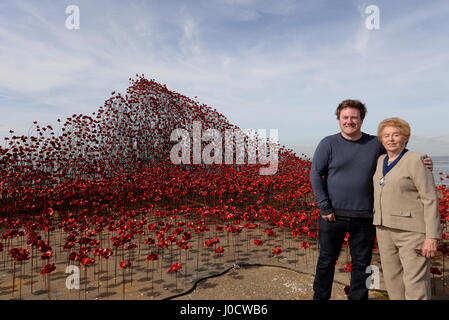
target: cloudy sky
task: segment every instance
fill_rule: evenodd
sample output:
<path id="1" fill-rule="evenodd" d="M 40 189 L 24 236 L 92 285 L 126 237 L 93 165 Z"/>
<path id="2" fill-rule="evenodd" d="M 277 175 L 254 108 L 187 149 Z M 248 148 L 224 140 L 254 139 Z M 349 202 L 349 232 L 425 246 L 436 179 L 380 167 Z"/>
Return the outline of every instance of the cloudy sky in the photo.
<path id="1" fill-rule="evenodd" d="M 334 110 L 340 101 L 349 98 L 361 99 L 369 110 L 362 130 L 375 135 L 378 122 L 385 118 L 398 115 L 408 121 L 412 128 L 411 149 L 433 155 L 449 155 L 449 40 L 449 4 L 447 0 L 436 1 L 406 0 L 339 1 L 327 0 L 290 0 L 119 1 L 103 0 L 81 1 L 45 0 L 33 1 L 1 0 L 0 8 L 0 138 L 8 136 L 11 128 L 18 134 L 26 134 L 34 119 L 43 124 L 55 124 L 57 118 L 64 118 L 76 113 L 90 114 L 98 109 L 114 90 L 124 93 L 129 83 L 128 78 L 138 73 L 155 80 L 174 90 L 215 108 L 242 129 L 278 129 L 280 142 L 300 152 L 310 153 L 323 136 L 339 132 Z M 66 22 L 73 12 L 65 13 L 70 4 L 79 7 L 79 29 L 67 29 Z M 370 30 L 366 25 L 366 20 L 373 22 L 373 12 L 364 12 L 370 4 L 379 7 L 379 29 Z"/>

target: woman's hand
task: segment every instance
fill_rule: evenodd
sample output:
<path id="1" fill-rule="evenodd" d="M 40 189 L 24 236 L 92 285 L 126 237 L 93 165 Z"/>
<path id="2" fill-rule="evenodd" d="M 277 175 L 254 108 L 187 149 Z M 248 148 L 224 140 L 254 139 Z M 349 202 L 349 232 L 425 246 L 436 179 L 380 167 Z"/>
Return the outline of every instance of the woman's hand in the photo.
<path id="1" fill-rule="evenodd" d="M 434 256 L 437 250 L 437 239 L 426 238 L 424 241 L 421 252 L 422 256 L 427 257 L 425 258 L 430 258 Z"/>

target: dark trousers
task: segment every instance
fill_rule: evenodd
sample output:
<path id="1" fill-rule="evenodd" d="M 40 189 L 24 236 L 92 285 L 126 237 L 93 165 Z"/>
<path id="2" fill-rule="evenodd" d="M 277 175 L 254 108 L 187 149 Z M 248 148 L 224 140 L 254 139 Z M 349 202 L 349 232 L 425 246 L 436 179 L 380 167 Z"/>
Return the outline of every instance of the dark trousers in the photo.
<path id="1" fill-rule="evenodd" d="M 319 233 L 320 253 L 316 269 L 316 274 L 313 287 L 314 291 L 314 300 L 326 300 L 330 299 L 335 270 L 335 264 L 338 259 L 346 233 L 349 232 L 349 243 L 352 265 L 350 287 L 348 298 L 350 300 L 368 300 L 368 289 L 366 285 L 366 280 L 371 274 L 365 273 L 366 269 L 371 263 L 372 251 L 376 235 L 376 231 L 372 218 L 355 218 L 336 216 L 336 222 L 327 222 L 321 216 L 319 219 Z"/>

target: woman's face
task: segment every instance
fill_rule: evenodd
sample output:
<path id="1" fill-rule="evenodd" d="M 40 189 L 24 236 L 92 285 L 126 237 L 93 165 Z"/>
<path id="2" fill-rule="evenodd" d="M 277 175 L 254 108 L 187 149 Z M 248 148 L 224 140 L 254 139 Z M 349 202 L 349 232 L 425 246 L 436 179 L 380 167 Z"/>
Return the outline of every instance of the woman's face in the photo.
<path id="1" fill-rule="evenodd" d="M 382 137 L 382 143 L 385 149 L 389 152 L 394 153 L 396 154 L 401 152 L 405 147 L 407 141 L 405 137 L 403 136 L 399 127 L 389 126 L 388 126 L 383 129 L 381 137 Z"/>

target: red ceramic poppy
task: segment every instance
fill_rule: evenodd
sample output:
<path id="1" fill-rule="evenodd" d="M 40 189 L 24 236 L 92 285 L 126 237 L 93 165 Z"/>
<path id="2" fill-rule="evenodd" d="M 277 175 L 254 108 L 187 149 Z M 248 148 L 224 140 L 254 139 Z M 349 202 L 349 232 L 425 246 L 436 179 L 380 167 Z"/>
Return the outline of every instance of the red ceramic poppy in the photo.
<path id="1" fill-rule="evenodd" d="M 351 287 L 347 285 L 344 287 L 344 291 L 346 295 L 349 295 L 350 288 Z"/>
<path id="2" fill-rule="evenodd" d="M 45 252 L 41 255 L 41 259 L 48 259 L 52 257 L 53 253 L 53 251 L 51 250 L 49 250 Z"/>
<path id="3" fill-rule="evenodd" d="M 124 250 L 131 250 L 136 248 L 137 246 L 138 248 L 138 243 L 136 242 L 134 242 L 132 243 L 124 248 L 126 249 Z"/>
<path id="4" fill-rule="evenodd" d="M 183 233 L 183 238 L 182 236 L 183 240 L 189 241 L 187 240 L 190 240 L 192 237 L 192 233 L 189 231 Z"/>
<path id="5" fill-rule="evenodd" d="M 77 253 L 75 252 L 71 252 L 68 257 L 68 260 L 73 261 L 75 261 L 77 257 Z"/>
<path id="6" fill-rule="evenodd" d="M 220 246 L 215 249 L 215 253 L 220 254 L 224 252 L 224 248 L 221 246 Z"/>
<path id="7" fill-rule="evenodd" d="M 144 244 L 150 245 L 155 244 L 155 240 L 152 238 L 147 238 L 144 242 Z"/>
<path id="8" fill-rule="evenodd" d="M 275 235 L 274 231 L 270 228 L 267 227 L 265 230 L 265 233 L 269 236 L 275 236 Z"/>
<path id="9" fill-rule="evenodd" d="M 351 272 L 352 268 L 352 264 L 346 264 L 345 268 L 344 269 L 345 272 Z"/>
<path id="10" fill-rule="evenodd" d="M 46 274 L 53 272 L 56 268 L 55 264 L 53 262 L 52 264 L 48 264 L 43 267 L 40 272 L 41 275 Z"/>
<path id="11" fill-rule="evenodd" d="M 158 259 L 158 255 L 154 253 L 152 253 L 148 255 L 146 259 L 146 260 L 151 261 L 159 260 Z"/>
<path id="12" fill-rule="evenodd" d="M 119 265 L 121 268 L 125 269 L 131 266 L 131 262 L 128 260 L 122 260 Z"/>
<path id="13" fill-rule="evenodd" d="M 63 249 L 66 250 L 71 249 L 75 244 L 75 242 L 73 242 L 67 241 L 64 245 Z"/>
<path id="14" fill-rule="evenodd" d="M 112 254 L 112 250 L 111 250 L 108 248 L 104 248 L 101 252 L 101 256 L 106 259 L 108 259 Z"/>
<path id="15" fill-rule="evenodd" d="M 211 247 L 215 245 L 217 242 L 218 244 L 218 239 L 213 238 L 215 239 L 210 239 L 205 241 L 204 246 L 207 247 Z"/>
<path id="16" fill-rule="evenodd" d="M 93 265 L 95 261 L 94 258 L 85 257 L 81 259 L 80 264 L 80 265 L 88 267 L 89 266 Z"/>
<path id="17" fill-rule="evenodd" d="M 431 267 L 430 270 L 431 274 L 438 275 L 442 275 L 442 274 L 441 270 L 437 267 Z"/>
<path id="18" fill-rule="evenodd" d="M 176 272 L 180 270 L 182 266 L 182 263 L 180 262 L 176 263 L 171 265 L 169 270 L 167 271 L 171 273 L 173 272 Z"/>

